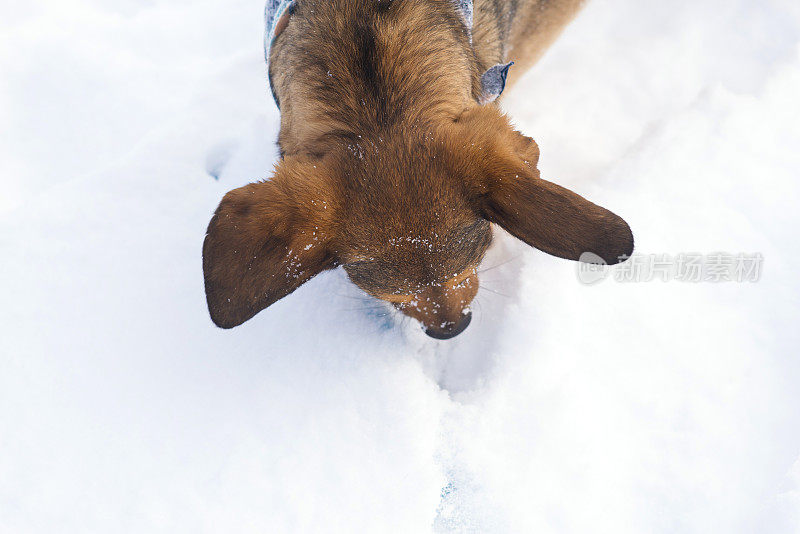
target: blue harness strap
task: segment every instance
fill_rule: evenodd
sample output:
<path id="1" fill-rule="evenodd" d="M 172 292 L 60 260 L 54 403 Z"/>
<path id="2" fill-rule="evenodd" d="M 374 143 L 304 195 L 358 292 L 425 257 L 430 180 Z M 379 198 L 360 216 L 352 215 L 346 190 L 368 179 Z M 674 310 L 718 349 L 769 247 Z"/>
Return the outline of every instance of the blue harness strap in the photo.
<path id="1" fill-rule="evenodd" d="M 277 23 L 283 14 L 294 5 L 295 0 L 267 0 L 265 11 L 265 35 L 264 46 L 266 63 L 269 63 L 269 58 L 271 46 L 274 39 Z"/>

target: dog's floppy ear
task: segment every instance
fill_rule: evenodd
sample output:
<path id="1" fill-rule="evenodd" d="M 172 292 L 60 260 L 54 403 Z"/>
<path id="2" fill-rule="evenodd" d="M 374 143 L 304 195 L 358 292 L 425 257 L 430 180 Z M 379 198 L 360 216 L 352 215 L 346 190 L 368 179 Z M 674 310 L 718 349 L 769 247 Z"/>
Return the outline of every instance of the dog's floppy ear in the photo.
<path id="1" fill-rule="evenodd" d="M 584 253 L 589 252 L 601 257 L 607 264 L 615 264 L 625 260 L 633 252 L 634 242 L 630 227 L 621 217 L 565 188 L 542 179 L 537 168 L 539 149 L 534 141 L 514 130 L 501 113 L 487 105 L 463 118 L 461 126 L 470 132 L 469 148 L 480 171 L 471 184 L 473 200 L 479 212 L 486 219 L 501 226 L 510 233 L 533 247 L 555 256 L 578 261 Z"/>
<path id="2" fill-rule="evenodd" d="M 631 229 L 621 217 L 587 200 L 566 188 L 539 178 L 538 173 L 521 171 L 510 171 L 497 179 L 484 199 L 481 208 L 486 219 L 499 225 L 516 237 L 538 249 L 555 256 L 578 261 L 584 253 L 594 253 L 610 265 L 623 261 L 631 255 L 634 245 Z"/>
<path id="3" fill-rule="evenodd" d="M 275 176 L 270 181 L 250 184 L 226 193 L 209 224 L 203 247 L 203 267 L 208 308 L 213 322 L 221 328 L 231 328 L 246 321 L 265 308 L 286 295 L 323 270 L 336 267 L 335 257 L 329 249 L 335 206 L 332 190 L 321 172 L 322 165 L 296 161 L 288 158 L 277 165 Z"/>

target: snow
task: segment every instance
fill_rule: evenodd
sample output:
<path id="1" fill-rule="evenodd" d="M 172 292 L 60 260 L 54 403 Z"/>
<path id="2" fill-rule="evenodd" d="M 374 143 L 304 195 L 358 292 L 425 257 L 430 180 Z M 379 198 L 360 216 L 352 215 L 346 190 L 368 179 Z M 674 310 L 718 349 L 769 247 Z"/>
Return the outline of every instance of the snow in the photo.
<path id="1" fill-rule="evenodd" d="M 506 93 L 504 105 L 521 129 L 540 143 L 542 174 L 621 214 L 633 226 L 639 253 L 762 253 L 763 277 L 756 283 L 578 283 L 574 264 L 546 256 L 501 234 L 486 261 L 472 326 L 452 341 L 437 342 L 362 296 L 340 270 L 323 274 L 238 329 L 222 332 L 209 322 L 204 299 L 199 249 L 210 214 L 226 190 L 270 175 L 279 116 L 268 91 L 261 50 L 263 5 L 260 0 L 11 2 L 4 4 L 0 27 L 0 294 L 0 532 L 796 532 L 800 530 L 800 333 L 800 283 L 796 274 L 800 155 L 800 8 L 794 0 L 673 2 L 593 0 L 537 68 Z"/>

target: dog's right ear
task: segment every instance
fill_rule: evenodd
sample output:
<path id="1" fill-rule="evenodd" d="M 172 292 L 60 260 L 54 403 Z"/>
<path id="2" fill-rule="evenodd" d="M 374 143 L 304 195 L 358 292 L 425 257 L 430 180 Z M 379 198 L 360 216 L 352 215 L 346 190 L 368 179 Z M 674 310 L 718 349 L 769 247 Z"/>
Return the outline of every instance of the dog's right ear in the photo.
<path id="1" fill-rule="evenodd" d="M 336 204 L 330 182 L 325 176 L 322 163 L 298 161 L 287 157 L 277 165 L 275 175 L 271 181 L 253 183 L 231 191 L 225 195 L 209 224 L 203 247 L 203 267 L 208 308 L 213 322 L 221 328 L 232 328 L 246 321 L 265 308 L 293 291 L 321 271 L 335 267 L 337 262 L 330 248 Z"/>
<path id="2" fill-rule="evenodd" d="M 487 220 L 498 225 L 527 244 L 554 256 L 583 262 L 587 252 L 600 257 L 608 264 L 615 264 L 628 258 L 633 252 L 634 240 L 630 227 L 621 217 L 606 209 L 557 184 L 541 179 L 538 167 L 539 149 L 534 141 L 515 130 L 505 116 L 494 106 L 480 106 L 463 114 L 457 122 L 452 138 L 455 145 L 453 152 L 459 154 L 462 167 L 458 175 L 465 177 L 468 193 L 478 213 Z"/>

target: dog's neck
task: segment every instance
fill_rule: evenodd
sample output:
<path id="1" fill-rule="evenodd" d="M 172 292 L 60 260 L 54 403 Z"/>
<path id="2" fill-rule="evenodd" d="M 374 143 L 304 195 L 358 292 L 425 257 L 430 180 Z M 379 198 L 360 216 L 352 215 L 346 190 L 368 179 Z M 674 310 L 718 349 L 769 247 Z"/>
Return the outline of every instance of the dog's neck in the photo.
<path id="1" fill-rule="evenodd" d="M 431 122 L 458 115 L 476 103 L 480 89 L 480 74 L 484 66 L 479 63 L 471 43 L 469 31 L 456 2 L 449 0 L 377 0 L 368 2 L 349 0 L 303 0 L 294 7 L 290 22 L 275 42 L 270 55 L 269 75 L 275 96 L 281 108 L 281 127 L 279 142 L 282 154 L 308 153 L 318 155 L 366 136 L 404 128 L 425 129 Z"/>

